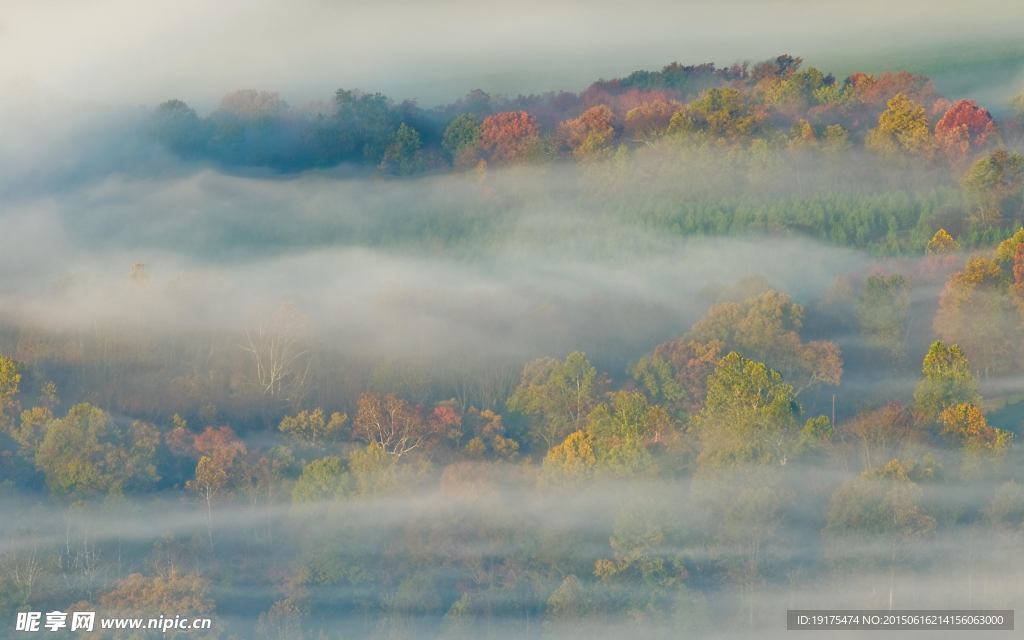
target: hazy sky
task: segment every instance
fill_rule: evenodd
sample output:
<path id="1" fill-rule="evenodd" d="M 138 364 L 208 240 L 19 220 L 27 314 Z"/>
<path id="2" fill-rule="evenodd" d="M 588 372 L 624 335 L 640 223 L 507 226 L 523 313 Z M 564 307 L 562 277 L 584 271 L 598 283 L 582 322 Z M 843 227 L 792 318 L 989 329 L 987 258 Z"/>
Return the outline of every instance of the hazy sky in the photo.
<path id="1" fill-rule="evenodd" d="M 657 68 L 670 61 L 727 63 L 790 52 L 824 62 L 865 59 L 927 45 L 945 53 L 967 44 L 1015 37 L 1024 18 L 1024 3 L 1007 0 L 978 0 L 968 3 L 945 0 L 854 0 L 736 0 L 700 1 L 638 0 L 629 3 L 595 0 L 493 2 L 460 0 L 351 2 L 254 0 L 4 0 L 0 20 L 0 88 L 10 96 L 21 94 L 109 103 L 151 103 L 174 96 L 206 109 L 228 90 L 250 87 L 277 89 L 294 102 L 326 97 L 341 86 L 387 91 L 399 97 L 416 97 L 429 104 L 480 86 L 488 90 L 531 91 L 555 88 L 580 89 L 595 77 L 620 75 L 636 68 Z"/>

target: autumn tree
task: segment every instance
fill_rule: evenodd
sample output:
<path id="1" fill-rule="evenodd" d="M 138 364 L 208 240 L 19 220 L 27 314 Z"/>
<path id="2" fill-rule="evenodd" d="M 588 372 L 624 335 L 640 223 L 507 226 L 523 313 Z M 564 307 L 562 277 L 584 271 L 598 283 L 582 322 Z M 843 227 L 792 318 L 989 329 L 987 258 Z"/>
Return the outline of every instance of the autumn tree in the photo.
<path id="1" fill-rule="evenodd" d="M 217 110 L 224 112 L 253 119 L 267 118 L 279 115 L 288 109 L 288 105 L 280 96 L 279 92 L 253 89 L 244 89 L 231 92 L 222 97 Z"/>
<path id="2" fill-rule="evenodd" d="M 679 338 L 657 345 L 651 353 L 642 357 L 632 366 L 630 371 L 634 379 L 653 401 L 663 405 L 680 417 L 691 415 L 698 412 L 704 401 L 707 391 L 706 383 L 722 354 L 723 343 L 717 339 L 706 343 Z"/>
<path id="3" fill-rule="evenodd" d="M 1005 220 L 1013 220 L 1021 215 L 1024 190 L 1024 158 L 1021 154 L 1004 149 L 997 149 L 975 161 L 963 176 L 961 183 L 965 191 L 975 204 L 974 218 L 979 222 L 985 224 L 998 224 Z"/>
<path id="4" fill-rule="evenodd" d="M 959 243 L 944 229 L 940 228 L 934 234 L 927 244 L 926 249 L 926 254 L 940 256 L 954 254 L 960 250 Z"/>
<path id="5" fill-rule="evenodd" d="M 882 273 L 870 274 L 861 288 L 856 305 L 856 316 L 861 329 L 871 346 L 885 352 L 893 361 L 899 361 L 903 358 L 909 325 L 910 305 L 910 286 L 906 278 L 898 274 L 887 275 Z"/>
<path id="6" fill-rule="evenodd" d="M 998 141 L 999 134 L 991 115 L 987 110 L 979 106 L 972 100 L 957 100 L 945 113 L 935 125 L 935 137 L 939 151 L 944 154 L 951 165 L 956 168 L 962 168 L 964 164 L 975 152 Z"/>
<path id="7" fill-rule="evenodd" d="M 534 118 L 525 111 L 508 111 L 485 117 L 480 127 L 480 144 L 483 151 L 487 153 L 490 160 L 501 163 L 509 163 L 520 162 L 530 158 L 539 151 L 541 142 L 539 126 Z"/>
<path id="8" fill-rule="evenodd" d="M 689 104 L 685 112 L 694 122 L 697 127 L 705 131 L 714 139 L 735 140 L 747 137 L 754 133 L 761 119 L 749 106 L 743 94 L 735 88 L 711 88 L 704 92 L 701 97 Z"/>
<path id="9" fill-rule="evenodd" d="M 213 521 L 212 514 L 214 502 L 225 496 L 230 495 L 238 486 L 248 450 L 245 445 L 229 427 L 209 427 L 194 437 L 193 449 L 200 456 L 197 462 L 193 479 L 187 481 L 187 487 L 201 497 L 206 506 L 208 539 L 211 550 L 213 549 Z"/>
<path id="10" fill-rule="evenodd" d="M 544 450 L 549 449 L 571 432 L 583 429 L 586 417 L 595 405 L 604 386 L 604 381 L 582 352 L 569 353 L 564 362 L 546 357 L 529 362 L 524 368 L 518 386 L 508 400 L 509 409 L 525 416 L 529 422 L 529 436 L 534 446 Z"/>
<path id="11" fill-rule="evenodd" d="M 624 123 L 624 135 L 627 139 L 637 142 L 651 142 L 666 133 L 673 116 L 684 108 L 682 104 L 674 100 L 658 99 L 642 103 L 626 112 Z"/>
<path id="12" fill-rule="evenodd" d="M 17 400 L 21 379 L 21 374 L 14 360 L 0 354 L 0 433 L 7 431 L 21 444 L 21 440 L 16 433 L 18 429 L 14 421 L 14 415 L 17 411 Z"/>
<path id="13" fill-rule="evenodd" d="M 887 107 L 879 117 L 877 128 L 871 130 L 865 142 L 869 149 L 888 155 L 902 154 L 927 157 L 931 154 L 934 145 L 924 107 L 914 102 L 903 93 L 899 93 L 887 102 Z"/>
<path id="14" fill-rule="evenodd" d="M 489 409 L 481 410 L 471 407 L 466 413 L 463 420 L 466 440 L 463 449 L 463 453 L 472 458 L 490 457 L 497 459 L 510 461 L 515 459 L 519 452 L 519 443 L 508 430 L 502 416 Z"/>
<path id="15" fill-rule="evenodd" d="M 979 473 L 983 467 L 1005 457 L 1010 445 L 1013 434 L 1009 432 L 989 425 L 980 407 L 973 403 L 961 403 L 947 406 L 937 418 L 942 426 L 941 434 L 950 438 L 964 451 L 964 472 L 970 475 Z"/>
<path id="16" fill-rule="evenodd" d="M 183 617 L 206 617 L 214 611 L 214 602 L 209 593 L 210 589 L 208 580 L 197 573 L 183 573 L 174 565 L 149 577 L 139 573 L 133 573 L 118 582 L 114 588 L 100 596 L 99 604 L 107 611 L 125 616 L 155 617 L 159 615 L 179 615 Z M 203 633 L 190 631 L 169 632 L 166 637 L 213 637 Z"/>
<path id="17" fill-rule="evenodd" d="M 923 271 L 929 278 L 938 276 L 943 277 L 957 268 L 959 264 L 957 255 L 960 251 L 960 245 L 952 235 L 943 228 L 939 228 L 926 245 L 925 254 L 925 259 L 922 265 Z"/>
<path id="18" fill-rule="evenodd" d="M 570 151 L 576 160 L 584 160 L 597 158 L 605 155 L 615 135 L 615 130 L 613 125 L 614 115 L 609 107 L 605 105 L 597 105 L 588 109 L 576 118 L 562 121 L 559 125 L 556 135 L 559 144 Z"/>
<path id="19" fill-rule="evenodd" d="M 126 491 L 149 488 L 158 479 L 155 466 L 159 434 L 152 425 L 137 421 L 127 425 L 118 424 L 105 411 L 84 403 L 73 406 L 63 418 L 53 420 L 47 425 L 35 456 L 35 465 L 46 476 L 47 484 L 54 493 L 74 497 L 83 497 L 106 494 L 121 494 Z"/>
<path id="20" fill-rule="evenodd" d="M 792 386 L 784 381 L 780 373 L 761 363 L 732 352 L 722 358 L 708 382 L 708 393 L 703 409 L 692 420 L 701 437 L 702 449 L 698 462 L 705 468 L 726 467 L 751 463 L 767 465 L 784 465 L 805 447 L 814 446 L 821 433 L 821 425 L 817 419 L 800 422 L 801 411 Z"/>
<path id="21" fill-rule="evenodd" d="M 1008 372 L 1019 366 L 1020 359 L 1024 354 L 1020 340 L 1016 339 L 1017 334 L 1024 326 L 1024 321 L 1011 293 L 1012 277 L 998 260 L 981 256 L 976 256 L 968 260 L 962 271 L 951 274 L 941 294 L 938 311 L 934 320 L 934 327 L 941 339 L 961 345 L 974 365 L 985 376 Z"/>
<path id="22" fill-rule="evenodd" d="M 914 445 L 922 442 L 924 434 L 915 421 L 912 411 L 898 402 L 892 402 L 873 410 L 861 412 L 840 428 L 839 433 L 841 441 L 851 444 L 860 457 L 861 468 L 866 469 L 877 467 L 892 459 L 907 456 Z"/>
<path id="23" fill-rule="evenodd" d="M 544 458 L 542 478 L 546 481 L 555 484 L 574 484 L 582 482 L 592 477 L 597 465 L 597 458 L 594 449 L 593 437 L 587 432 L 579 430 L 571 433 L 560 443 L 550 448 Z"/>
<path id="24" fill-rule="evenodd" d="M 914 404 L 916 412 L 924 421 L 935 421 L 945 408 L 962 403 L 976 403 L 980 401 L 975 380 L 966 356 L 957 344 L 947 345 L 939 340 L 932 344 L 922 362 L 922 379 L 918 384 L 914 392 Z"/>
<path id="25" fill-rule="evenodd" d="M 735 350 L 748 357 L 760 360 L 779 370 L 786 379 L 792 382 L 797 394 L 821 384 L 838 385 L 842 374 L 842 361 L 838 346 L 830 341 L 803 342 L 799 334 L 803 321 L 804 309 L 787 295 L 773 290 L 768 290 L 737 302 L 725 302 L 714 305 L 702 319 L 687 334 L 690 339 L 705 343 L 718 341 L 724 345 L 722 350 Z"/>

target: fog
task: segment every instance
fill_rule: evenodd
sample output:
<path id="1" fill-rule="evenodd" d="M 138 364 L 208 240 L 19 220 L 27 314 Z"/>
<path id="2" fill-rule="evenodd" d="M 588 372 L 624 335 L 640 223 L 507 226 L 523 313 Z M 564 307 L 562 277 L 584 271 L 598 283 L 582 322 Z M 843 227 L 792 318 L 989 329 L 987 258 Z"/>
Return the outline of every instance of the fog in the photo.
<path id="1" fill-rule="evenodd" d="M 301 505 L 261 503 L 248 506 L 216 505 L 209 526 L 203 505 L 155 495 L 144 502 L 115 502 L 67 511 L 5 503 L 4 509 L 20 509 L 23 517 L 0 524 L 0 556 L 22 569 L 57 552 L 68 567 L 60 584 L 66 598 L 109 588 L 126 575 L 172 565 L 183 571 L 199 568 L 218 583 L 208 593 L 218 604 L 215 629 L 221 634 L 232 625 L 253 626 L 252 611 L 266 610 L 273 601 L 287 597 L 308 612 L 301 619 L 285 617 L 271 622 L 298 625 L 309 638 L 320 632 L 388 637 L 517 637 L 543 629 L 544 637 L 618 637 L 627 629 L 615 614 L 678 570 L 687 576 L 672 619 L 644 618 L 629 627 L 630 636 L 645 638 L 677 637 L 681 633 L 712 637 L 785 637 L 785 608 L 887 608 L 891 588 L 894 608 L 1012 608 L 1020 599 L 1020 532 L 993 531 L 957 522 L 957 516 L 986 503 L 997 487 L 987 483 L 932 482 L 922 503 L 932 512 L 948 514 L 942 529 L 907 540 L 882 532 L 842 538 L 841 532 L 825 533 L 821 510 L 832 490 L 851 475 L 825 466 L 806 464 L 786 469 L 740 471 L 731 476 L 692 480 L 606 480 L 568 490 L 536 491 L 529 474 L 512 467 L 471 470 L 468 477 L 453 476 L 438 489 Z M 525 571 L 552 561 L 555 574 L 577 575 L 583 586 L 570 609 L 558 609 L 547 600 L 562 579 Z M 590 573 L 607 557 L 634 567 L 607 580 L 595 580 Z M 765 509 L 738 512 L 730 503 L 749 493 L 769 500 Z M 468 584 L 473 597 L 464 608 L 449 606 L 457 585 Z M 701 592 L 724 569 L 735 575 L 735 585 Z M 83 556 L 103 571 L 72 569 Z M 281 637 L 268 632 L 263 617 L 256 628 L 262 637 Z M 842 637 L 883 637 L 889 634 L 865 633 Z M 760 548 L 750 566 L 752 544 Z M 670 581 L 659 587 L 673 593 Z"/>
<path id="2" fill-rule="evenodd" d="M 155 103 L 174 96 L 207 110 L 228 90 L 249 87 L 276 89 L 296 104 L 324 97 L 340 86 L 377 90 L 431 104 L 447 101 L 474 88 L 514 94 L 559 89 L 580 90 L 595 78 L 618 76 L 638 68 L 657 68 L 669 61 L 728 63 L 768 58 L 781 50 L 796 51 L 815 64 L 863 60 L 874 71 L 928 64 L 913 53 L 925 47 L 931 57 L 954 48 L 998 41 L 1013 44 L 1024 10 L 1017 3 L 989 0 L 972 3 L 915 1 L 900 3 L 791 0 L 706 2 L 646 0 L 626 6 L 608 1 L 543 3 L 533 0 L 513 6 L 455 0 L 426 4 L 396 0 L 368 4 L 309 0 L 293 3 L 227 1 L 212 7 L 201 1 L 138 3 L 122 0 L 82 3 L 65 0 L 8 4 L 0 21 L 0 86 L 6 97 L 33 93 L 45 102 L 55 99 L 109 105 Z"/>

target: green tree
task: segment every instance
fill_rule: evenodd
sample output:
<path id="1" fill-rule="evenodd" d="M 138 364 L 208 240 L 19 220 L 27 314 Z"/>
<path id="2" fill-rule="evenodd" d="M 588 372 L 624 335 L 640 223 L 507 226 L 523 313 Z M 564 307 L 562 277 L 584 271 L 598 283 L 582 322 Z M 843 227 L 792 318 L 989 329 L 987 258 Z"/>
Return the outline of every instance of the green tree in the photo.
<path id="1" fill-rule="evenodd" d="M 463 150 L 478 143 L 480 136 L 480 118 L 474 113 L 464 113 L 453 119 L 446 128 L 442 137 L 442 147 L 453 159 L 458 157 Z"/>
<path id="2" fill-rule="evenodd" d="M 394 175 L 405 176 L 420 172 L 423 168 L 424 164 L 420 155 L 422 144 L 421 138 L 418 132 L 410 126 L 403 122 L 399 126 L 394 135 L 390 144 L 385 151 L 379 167 L 381 171 Z"/>
<path id="3" fill-rule="evenodd" d="M 340 457 L 331 456 L 314 460 L 307 464 L 303 469 L 293 488 L 292 495 L 293 503 L 306 503 L 335 500 L 342 497 L 350 491 L 351 480 Z"/>
<path id="4" fill-rule="evenodd" d="M 607 402 L 600 403 L 588 416 L 587 432 L 593 441 L 599 467 L 617 475 L 630 475 L 652 470 L 655 462 L 647 449 L 647 444 L 666 442 L 674 435 L 675 429 L 671 419 L 665 409 L 657 405 L 651 405 L 641 392 L 623 390 L 610 393 Z"/>
<path id="5" fill-rule="evenodd" d="M 965 191 L 975 204 L 974 218 L 982 224 L 996 225 L 1006 220 L 1014 220 L 1020 217 L 1022 210 L 1022 195 L 1024 195 L 1024 158 L 1021 154 L 1003 149 L 997 149 L 975 161 L 963 176 L 961 183 Z"/>
<path id="6" fill-rule="evenodd" d="M 922 362 L 922 379 L 918 384 L 914 392 L 915 410 L 923 420 L 934 421 L 946 407 L 962 403 L 977 403 L 981 400 L 977 390 L 977 385 L 966 357 L 958 345 L 954 344 L 948 346 L 941 341 L 936 341 L 930 347 Z"/>
<path id="7" fill-rule="evenodd" d="M 506 403 L 512 411 L 525 415 L 529 421 L 529 436 L 533 445 L 546 451 L 566 437 L 569 433 L 583 429 L 586 417 L 595 405 L 605 383 L 581 351 L 569 354 L 564 361 L 546 358 L 531 361 L 525 366 L 517 387 Z"/>
<path id="8" fill-rule="evenodd" d="M 285 416 L 279 425 L 279 429 L 282 433 L 304 446 L 312 448 L 321 449 L 328 445 L 339 441 L 349 418 L 345 413 L 335 412 L 327 419 L 323 410 L 319 408 L 310 412 L 302 411 L 292 416 Z"/>
<path id="9" fill-rule="evenodd" d="M 8 428 L 9 412 L 16 408 L 16 398 L 19 392 L 21 376 L 17 363 L 12 359 L 0 354 L 0 428 Z"/>
<path id="10" fill-rule="evenodd" d="M 761 363 L 732 352 L 722 358 L 708 382 L 708 393 L 703 410 L 692 420 L 701 438 L 702 449 L 699 459 L 702 468 L 715 468 L 747 464 L 784 465 L 806 445 L 807 436 L 820 431 L 820 424 L 813 419 L 803 426 L 800 422 L 801 409 L 795 398 L 793 387 L 783 381 L 781 374 Z"/>
<path id="11" fill-rule="evenodd" d="M 871 346 L 884 352 L 894 361 L 900 361 L 904 356 L 910 316 L 910 286 L 906 278 L 898 274 L 888 275 L 877 273 L 869 276 L 860 290 L 856 306 L 856 316 L 861 329 Z"/>
<path id="12" fill-rule="evenodd" d="M 923 499 L 923 491 L 919 485 L 922 470 L 912 463 L 894 459 L 882 467 L 867 470 L 858 477 L 842 484 L 833 494 L 829 507 L 825 532 L 830 554 L 838 567 L 860 567 L 880 559 L 871 547 L 872 543 L 884 545 L 889 550 L 882 562 L 888 567 L 888 606 L 891 610 L 895 603 L 895 574 L 902 554 L 922 538 L 932 533 L 936 525 L 935 519 L 927 513 Z M 864 549 L 869 549 L 869 555 L 864 554 Z"/>
<path id="13" fill-rule="evenodd" d="M 135 422 L 126 427 L 116 424 L 107 413 L 89 404 L 78 404 L 71 408 L 64 418 L 53 420 L 48 424 L 35 456 L 35 464 L 45 476 L 48 485 L 54 493 L 74 497 L 84 497 L 106 494 L 120 494 L 127 490 L 146 489 L 156 481 L 156 451 L 159 441 L 159 434 L 153 426 L 140 422 Z"/>

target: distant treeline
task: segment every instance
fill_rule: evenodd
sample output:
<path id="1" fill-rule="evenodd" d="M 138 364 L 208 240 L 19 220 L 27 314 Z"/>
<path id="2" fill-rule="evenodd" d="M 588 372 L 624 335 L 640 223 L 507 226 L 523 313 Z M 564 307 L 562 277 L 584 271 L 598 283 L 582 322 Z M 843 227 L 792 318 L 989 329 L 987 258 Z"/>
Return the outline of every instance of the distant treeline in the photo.
<path id="1" fill-rule="evenodd" d="M 920 252 L 937 228 L 953 229 L 966 247 L 990 243 L 1022 217 L 1024 158 L 1014 151 L 1024 123 L 1024 94 L 1014 101 L 1017 116 L 997 124 L 989 111 L 970 100 L 951 100 L 939 95 L 929 78 L 901 71 L 874 76 L 859 72 L 842 80 L 813 68 L 802 68 L 802 59 L 786 55 L 754 65 L 669 65 L 657 72 L 638 71 L 622 79 L 596 82 L 581 93 L 555 92 L 510 98 L 475 91 L 450 104 L 425 110 L 411 101 L 395 102 L 381 94 L 340 89 L 331 101 L 295 108 L 273 92 L 242 90 L 225 96 L 218 109 L 204 118 L 178 99 L 159 104 L 148 121 L 148 133 L 177 156 L 233 169 L 262 168 L 285 172 L 340 166 L 398 176 L 475 169 L 483 180 L 489 167 L 573 161 L 584 167 L 613 167 L 615 175 L 604 179 L 606 207 L 627 211 L 659 229 L 687 235 L 773 231 L 803 233 L 843 245 L 866 247 L 883 253 Z M 710 180 L 726 192 L 679 194 L 658 185 L 642 190 L 653 163 L 669 167 L 692 163 L 695 157 L 705 165 L 697 184 Z M 833 164 L 832 174 L 824 184 L 821 165 Z M 716 172 L 733 178 L 727 185 Z"/>

